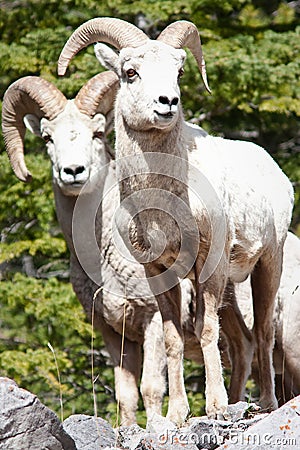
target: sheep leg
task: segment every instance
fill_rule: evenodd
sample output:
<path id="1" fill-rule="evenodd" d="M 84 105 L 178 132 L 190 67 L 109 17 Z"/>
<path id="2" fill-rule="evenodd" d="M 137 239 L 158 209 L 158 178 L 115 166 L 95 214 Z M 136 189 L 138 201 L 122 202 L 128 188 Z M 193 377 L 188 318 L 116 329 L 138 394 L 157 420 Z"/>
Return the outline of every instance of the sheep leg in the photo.
<path id="1" fill-rule="evenodd" d="M 153 292 L 157 292 L 158 287 L 161 294 L 155 295 L 162 318 L 163 322 L 163 327 L 165 348 L 167 359 L 168 380 L 169 388 L 169 401 L 167 418 L 179 426 L 183 424 L 189 412 L 189 407 L 184 385 L 183 368 L 184 337 L 181 322 L 181 291 L 176 274 L 168 270 L 168 283 L 172 277 L 174 282 L 174 287 L 168 290 L 164 285 L 165 281 L 163 276 L 160 277 L 159 281 L 155 280 L 155 285 L 151 286 L 151 277 L 158 275 L 163 273 L 164 269 L 154 265 L 146 264 L 145 269 L 146 275 Z"/>
<path id="2" fill-rule="evenodd" d="M 234 285 L 230 283 L 230 285 L 225 288 L 230 290 L 230 298 L 226 297 L 226 303 L 224 307 L 220 308 L 219 313 L 222 330 L 229 342 L 229 350 L 231 362 L 231 375 L 229 391 L 229 402 L 234 403 L 245 399 L 245 387 L 247 379 L 251 372 L 251 365 L 253 357 L 254 348 L 252 334 L 246 325 L 237 303 L 234 289 Z"/>
<path id="3" fill-rule="evenodd" d="M 124 351 L 122 365 L 120 363 L 114 366 L 116 397 L 120 410 L 120 426 L 128 426 L 136 423 L 136 413 L 139 395 L 138 388 L 138 383 L 141 365 L 141 346 L 137 343 L 129 340 L 125 338 L 124 343 Z"/>
<path id="4" fill-rule="evenodd" d="M 298 364 L 293 365 L 291 364 L 287 361 L 285 369 L 283 373 L 282 374 L 282 383 L 281 383 L 283 387 L 282 397 L 284 401 L 285 402 L 299 395 L 300 394 L 299 371 L 299 362 L 298 360 Z"/>
<path id="5" fill-rule="evenodd" d="M 105 322 L 103 318 L 97 315 L 95 326 L 101 333 L 106 347 L 110 355 L 114 367 L 116 400 L 118 401 L 120 410 L 120 421 L 122 426 L 127 426 L 136 423 L 136 412 L 138 404 L 139 393 L 138 388 L 138 381 L 140 376 L 141 364 L 141 346 L 136 342 L 131 341 L 124 337 L 123 346 L 123 357 L 121 360 L 122 342 L 122 336 L 116 332 Z"/>
<path id="6" fill-rule="evenodd" d="M 288 370 L 285 370 L 284 373 L 279 374 L 275 373 L 275 386 L 276 398 L 277 396 L 279 406 L 281 406 L 285 403 L 300 394 L 296 392 L 295 393 L 294 387 L 293 378 Z"/>
<path id="7" fill-rule="evenodd" d="M 276 374 L 281 374 L 281 381 L 276 383 L 277 392 L 281 390 L 281 395 L 276 395 L 279 400 L 281 398 L 283 403 L 300 394 L 300 378 L 299 355 L 299 347 L 295 343 L 295 337 L 299 332 L 299 323 L 298 318 L 300 315 L 300 290 L 297 284 L 293 286 L 288 303 L 286 298 L 280 298 L 281 307 L 283 308 L 282 315 L 281 333 L 277 333 L 275 347 L 273 353 L 273 360 Z M 285 300 L 286 305 L 283 304 Z"/>
<path id="8" fill-rule="evenodd" d="M 141 391 L 148 421 L 156 414 L 161 415 L 162 404 L 166 386 L 166 355 L 164 345 L 161 345 L 164 339 L 161 315 L 159 311 L 154 314 L 154 315 L 151 321 L 145 330 L 143 347 L 144 353 L 143 367 L 141 383 Z"/>
<path id="9" fill-rule="evenodd" d="M 275 298 L 280 282 L 282 262 L 282 251 L 279 251 L 277 255 L 273 255 L 269 258 L 261 257 L 254 270 L 251 275 L 251 281 L 253 301 L 254 323 L 253 329 L 256 342 L 259 375 L 260 397 L 259 403 L 262 409 L 271 410 L 277 409 L 278 405 L 275 395 L 274 380 L 274 372 L 272 360 L 272 354 L 274 343 L 274 336 L 273 317 Z"/>
<path id="10" fill-rule="evenodd" d="M 202 349 L 205 368 L 206 390 L 205 388 L 206 400 L 206 413 L 209 419 L 226 419 L 228 416 L 227 412 L 228 400 L 223 378 L 220 353 L 218 346 L 219 334 L 219 330 L 218 307 L 222 298 L 223 290 L 220 285 L 219 280 L 223 278 L 219 276 L 215 272 L 211 277 L 202 290 L 198 282 L 196 285 L 196 307 L 195 330 L 196 335 L 199 340 Z"/>

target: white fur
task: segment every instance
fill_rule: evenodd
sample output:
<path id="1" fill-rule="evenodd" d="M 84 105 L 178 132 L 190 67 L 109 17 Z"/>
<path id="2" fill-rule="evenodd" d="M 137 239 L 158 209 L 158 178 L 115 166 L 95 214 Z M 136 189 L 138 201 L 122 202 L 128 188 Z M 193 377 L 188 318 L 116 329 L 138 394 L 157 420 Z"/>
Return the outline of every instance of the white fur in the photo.
<path id="1" fill-rule="evenodd" d="M 242 282 L 251 273 L 255 316 L 254 334 L 256 340 L 261 393 L 260 403 L 264 408 L 273 409 L 277 407 L 274 389 L 272 362 L 273 332 L 272 321 L 274 302 L 281 276 L 282 250 L 291 218 L 293 203 L 293 190 L 290 182 L 267 152 L 258 146 L 249 142 L 233 141 L 207 135 L 202 129 L 184 122 L 181 109 L 178 75 L 184 64 L 184 52 L 157 41 L 149 41 L 140 47 L 122 49 L 116 58 L 111 49 L 99 44 L 94 48 L 100 61 L 114 70 L 120 76 L 120 89 L 116 100 L 115 113 L 116 153 L 121 200 L 123 206 L 117 224 L 122 236 L 129 232 L 131 238 L 131 251 L 151 257 L 151 262 L 142 259 L 150 284 L 153 277 L 164 273 L 178 256 L 180 247 L 180 235 L 171 217 L 154 209 L 140 211 L 142 193 L 146 194 L 151 189 L 153 194 L 144 200 L 145 204 L 153 202 L 164 207 L 167 203 L 160 203 L 160 192 L 167 192 L 189 205 L 189 212 L 185 212 L 196 220 L 201 240 L 195 263 L 188 275 L 195 280 L 196 298 L 195 331 L 201 344 L 206 372 L 206 410 L 209 417 L 226 417 L 227 397 L 222 378 L 220 357 L 217 345 L 219 333 L 217 311 L 221 304 L 226 282 Z M 156 296 L 163 320 L 166 349 L 168 360 L 169 390 L 169 404 L 168 417 L 178 424 L 183 422 L 188 412 L 188 404 L 184 388 L 182 365 L 183 343 L 180 314 L 180 291 L 175 287 L 170 290 L 166 281 L 164 294 L 163 287 Z M 142 176 L 137 173 L 143 165 L 149 166 L 149 153 L 156 156 L 155 173 L 165 166 L 166 154 L 181 158 L 168 168 L 168 178 L 158 175 Z M 205 267 L 209 245 L 213 244 L 213 251 L 221 252 L 217 242 L 213 242 L 212 230 L 220 231 L 221 223 L 225 223 L 224 248 L 217 263 Z M 220 206 L 214 197 L 208 198 L 204 191 L 201 199 L 193 193 L 193 187 L 198 184 L 193 174 L 192 166 L 196 167 L 214 189 Z M 164 250 L 159 254 L 154 246 L 151 253 L 151 237 L 154 233 L 158 247 L 160 236 L 164 236 Z M 128 199 L 132 200 L 140 214 L 130 217 Z M 189 235 L 191 219 L 187 219 L 184 231 Z M 154 283 L 150 286 L 154 290 L 158 288 Z M 203 276 L 204 267 L 209 276 Z M 184 260 L 190 256 L 187 251 Z"/>

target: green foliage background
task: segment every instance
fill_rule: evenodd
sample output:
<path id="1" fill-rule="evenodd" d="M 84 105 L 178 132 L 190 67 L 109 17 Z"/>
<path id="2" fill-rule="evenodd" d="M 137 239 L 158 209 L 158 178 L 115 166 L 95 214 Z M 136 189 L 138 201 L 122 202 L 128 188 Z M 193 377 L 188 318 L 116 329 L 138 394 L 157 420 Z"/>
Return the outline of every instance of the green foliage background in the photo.
<path id="1" fill-rule="evenodd" d="M 88 19 L 98 16 L 111 16 L 118 17 L 139 25 L 153 38 L 168 24 L 174 20 L 185 19 L 193 21 L 200 31 L 212 95 L 205 92 L 195 63 L 189 52 L 182 84 L 183 102 L 187 119 L 199 124 L 212 133 L 226 137 L 252 140 L 264 146 L 280 164 L 294 184 L 296 201 L 292 229 L 299 234 L 300 210 L 299 196 L 300 168 L 300 137 L 299 130 L 300 100 L 300 2 L 268 0 L 102 0 L 15 0 L 0 2 L 0 99 L 11 82 L 25 75 L 39 75 L 56 84 L 70 99 L 88 79 L 102 69 L 94 57 L 92 47 L 84 50 L 73 59 L 66 77 L 58 79 L 56 75 L 56 63 L 64 43 L 75 28 Z M 10 168 L 0 135 L 0 186 L 1 190 L 0 217 L 1 244 L 0 251 L 0 375 L 12 377 L 22 386 L 37 394 L 41 400 L 59 414 L 60 408 L 59 395 L 63 396 L 65 417 L 72 413 L 93 414 L 91 356 L 95 361 L 97 380 L 94 384 L 97 395 L 98 414 L 115 423 L 116 415 L 113 387 L 113 373 L 100 336 L 94 336 L 68 281 L 68 251 L 56 220 L 52 193 L 50 164 L 39 140 L 28 135 L 26 139 L 27 163 L 33 175 L 33 183 L 26 185 L 16 180 Z M 203 407 L 203 389 L 196 394 L 203 376 L 192 362 L 186 362 L 186 377 L 192 413 L 198 415 Z M 141 424 L 145 423 L 142 403 L 138 417 Z M 58 380 L 55 358 L 59 367 L 61 384 Z M 94 351 L 90 353 L 92 338 Z M 47 343 L 55 350 L 55 357 Z"/>

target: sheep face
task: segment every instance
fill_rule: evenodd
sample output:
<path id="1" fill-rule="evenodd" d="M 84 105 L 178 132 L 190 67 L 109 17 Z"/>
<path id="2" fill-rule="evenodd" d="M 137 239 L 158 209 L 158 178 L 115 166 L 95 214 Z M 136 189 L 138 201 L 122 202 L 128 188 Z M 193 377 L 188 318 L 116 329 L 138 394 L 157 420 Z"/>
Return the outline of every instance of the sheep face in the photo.
<path id="1" fill-rule="evenodd" d="M 97 114 L 92 118 L 80 112 L 72 101 L 68 101 L 63 112 L 58 115 L 55 119 L 51 120 L 44 118 L 40 120 L 35 116 L 31 115 L 27 115 L 24 120 L 27 128 L 32 132 L 42 138 L 46 143 L 47 151 L 51 160 L 54 181 L 60 188 L 64 194 L 73 196 L 79 194 L 81 189 L 86 182 L 90 180 L 96 180 L 95 176 L 101 167 L 107 163 L 108 159 L 105 148 L 105 117 L 101 114 Z M 93 183 L 89 183 L 92 189 Z"/>
<path id="2" fill-rule="evenodd" d="M 118 109 L 129 127 L 138 130 L 146 130 L 155 128 L 164 130 L 172 128 L 178 120 L 180 108 L 180 96 L 179 79 L 182 74 L 186 54 L 184 50 L 176 49 L 159 41 L 150 41 L 145 44 L 136 48 L 125 48 L 121 50 L 118 58 L 112 54 L 112 50 L 103 45 L 98 45 L 95 51 L 97 57 L 105 66 L 113 69 L 118 75 L 120 79 L 120 90 L 117 99 Z"/>

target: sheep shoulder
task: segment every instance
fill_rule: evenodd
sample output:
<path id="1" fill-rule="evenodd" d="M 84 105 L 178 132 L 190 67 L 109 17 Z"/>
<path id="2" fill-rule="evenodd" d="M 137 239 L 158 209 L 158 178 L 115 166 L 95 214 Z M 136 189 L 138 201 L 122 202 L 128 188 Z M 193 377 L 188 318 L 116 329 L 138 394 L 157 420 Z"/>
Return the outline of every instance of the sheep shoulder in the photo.
<path id="1" fill-rule="evenodd" d="M 188 148 L 189 167 L 195 167 L 199 174 L 206 179 L 218 198 L 222 211 L 225 215 L 231 250 L 231 275 L 234 281 L 241 282 L 251 270 L 262 253 L 266 248 L 270 254 L 276 252 L 279 245 L 284 242 L 291 217 L 293 205 L 293 189 L 291 183 L 266 150 L 256 144 L 245 141 L 235 141 L 209 135 L 197 126 L 185 123 L 184 134 L 184 139 Z M 190 194 L 191 207 L 196 210 L 196 214 L 201 218 L 201 211 L 197 211 L 199 203 L 199 195 Z M 216 210 L 211 210 L 209 203 L 204 205 L 212 217 L 220 218 Z M 190 176 L 189 182 L 192 186 L 196 183 Z M 205 191 L 202 199 L 206 199 Z M 218 203 L 214 202 L 215 209 Z M 190 169 L 190 174 L 194 172 Z"/>

